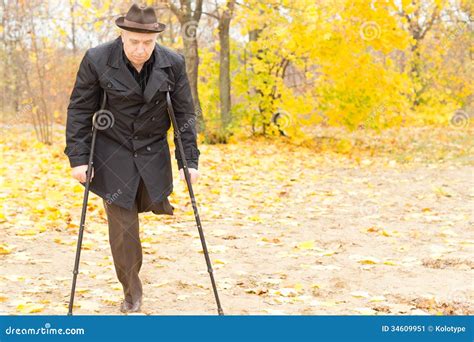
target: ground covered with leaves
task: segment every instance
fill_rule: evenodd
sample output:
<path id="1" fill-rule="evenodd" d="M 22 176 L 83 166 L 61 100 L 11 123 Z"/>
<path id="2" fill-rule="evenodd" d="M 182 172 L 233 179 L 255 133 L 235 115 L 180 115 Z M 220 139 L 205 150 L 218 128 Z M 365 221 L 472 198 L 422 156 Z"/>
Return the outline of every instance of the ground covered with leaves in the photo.
<path id="1" fill-rule="evenodd" d="M 414 128 L 394 129 L 378 134 L 365 132 L 347 133 L 336 129 L 318 128 L 313 133 L 314 139 L 300 147 L 278 139 L 255 139 L 235 141 L 226 145 L 201 145 L 200 178 L 194 189 L 214 268 L 223 307 L 226 314 L 473 314 L 473 203 L 474 193 L 472 128 Z M 46 146 L 35 141 L 33 129 L 8 125 L 2 129 L 0 272 L 0 314 L 66 314 L 69 297 L 83 192 L 83 187 L 71 178 L 69 165 L 63 153 L 63 126 L 55 127 L 56 145 Z M 178 178 L 174 162 L 175 190 L 170 200 L 176 209 L 174 217 L 139 214 L 144 260 L 141 275 L 144 288 L 143 314 L 215 314 L 216 310 L 192 209 L 185 185 Z M 118 314 L 122 291 L 113 267 L 107 232 L 106 216 L 100 198 L 91 194 L 77 290 L 75 314 Z"/>

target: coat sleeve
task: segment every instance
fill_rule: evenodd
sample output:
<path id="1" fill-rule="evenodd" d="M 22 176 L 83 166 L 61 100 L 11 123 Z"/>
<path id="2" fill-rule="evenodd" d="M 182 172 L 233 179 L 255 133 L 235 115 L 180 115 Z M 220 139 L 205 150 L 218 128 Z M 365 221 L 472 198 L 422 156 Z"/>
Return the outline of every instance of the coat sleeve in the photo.
<path id="1" fill-rule="evenodd" d="M 200 152 L 197 146 L 196 119 L 197 119 L 190 87 L 186 71 L 185 60 L 184 55 L 180 54 L 179 55 L 182 59 L 177 73 L 178 75 L 175 81 L 175 85 L 174 90 L 170 92 L 173 108 L 178 126 L 188 167 L 197 169 Z M 175 156 L 179 169 L 183 168 L 183 163 L 180 157 L 179 152 L 176 135 L 174 135 L 175 149 Z"/>
<path id="2" fill-rule="evenodd" d="M 98 76 L 89 56 L 89 52 L 86 52 L 78 70 L 74 87 L 70 97 L 70 101 L 67 111 L 66 136 L 66 146 L 64 153 L 68 156 L 71 167 L 86 165 L 89 158 L 92 135 L 92 117 L 94 112 L 98 110 L 101 91 Z"/>

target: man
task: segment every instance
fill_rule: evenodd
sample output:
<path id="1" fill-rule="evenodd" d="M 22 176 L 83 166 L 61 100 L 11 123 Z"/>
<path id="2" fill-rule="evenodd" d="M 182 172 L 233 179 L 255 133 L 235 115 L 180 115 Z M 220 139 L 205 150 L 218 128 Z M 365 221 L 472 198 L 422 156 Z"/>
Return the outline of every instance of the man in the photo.
<path id="1" fill-rule="evenodd" d="M 125 297 L 121 305 L 121 312 L 140 312 L 142 301 L 142 286 L 139 276 L 142 260 L 142 250 L 140 241 L 138 213 L 150 211 L 158 215 L 173 215 L 173 209 L 167 198 L 173 189 L 171 161 L 166 131 L 172 126 L 166 108 L 166 92 L 169 91 L 178 124 L 192 183 L 197 181 L 199 174 L 197 170 L 200 151 L 197 147 L 193 101 L 186 72 L 184 56 L 156 43 L 157 36 L 165 29 L 165 24 L 158 23 L 153 7 L 138 6 L 134 4 L 125 16 L 117 19 L 115 24 L 122 29 L 121 36 L 114 40 L 88 50 L 81 63 L 68 108 L 65 152 L 69 159 L 73 177 L 84 185 L 91 143 L 92 115 L 105 103 L 104 113 L 108 113 L 107 122 L 97 133 L 90 190 L 102 198 L 107 216 L 110 242 L 116 274 L 123 287 Z M 176 149 L 175 154 L 181 179 L 184 179 L 183 164 Z"/>

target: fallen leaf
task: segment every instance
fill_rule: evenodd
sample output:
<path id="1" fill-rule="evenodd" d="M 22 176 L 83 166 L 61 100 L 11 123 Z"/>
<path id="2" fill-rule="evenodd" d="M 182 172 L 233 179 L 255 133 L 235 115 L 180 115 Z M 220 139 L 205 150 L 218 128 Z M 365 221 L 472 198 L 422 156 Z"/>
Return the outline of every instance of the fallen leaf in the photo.
<path id="1" fill-rule="evenodd" d="M 297 245 L 297 248 L 304 250 L 313 249 L 314 247 L 314 241 L 304 241 L 306 242 L 302 242 Z"/>
<path id="2" fill-rule="evenodd" d="M 21 313 L 37 313 L 42 312 L 45 308 L 45 306 L 43 305 L 32 303 L 25 303 L 23 304 L 19 304 L 16 308 L 17 311 Z"/>
<path id="3" fill-rule="evenodd" d="M 370 308 L 360 307 L 362 308 L 358 308 L 352 309 L 355 311 L 361 314 L 366 315 L 373 315 L 377 313 L 378 312 Z"/>
<path id="4" fill-rule="evenodd" d="M 11 249 L 7 248 L 6 245 L 0 245 L 0 255 L 6 255 L 11 253 Z"/>
<path id="5" fill-rule="evenodd" d="M 289 314 L 281 310 L 269 309 L 265 309 L 266 312 L 271 315 L 287 315 Z"/>
<path id="6" fill-rule="evenodd" d="M 27 229 L 25 230 L 20 230 L 15 232 L 15 235 L 20 236 L 32 236 L 38 234 L 38 231 L 31 229 Z"/>
<path id="7" fill-rule="evenodd" d="M 261 240 L 261 241 L 269 243 L 273 243 L 277 244 L 281 242 L 278 238 L 273 238 L 271 239 L 264 237 Z"/>
<path id="8" fill-rule="evenodd" d="M 376 264 L 380 263 L 380 260 L 376 258 L 372 257 L 365 257 L 363 258 L 358 260 L 358 262 L 365 265 Z"/>
<path id="9" fill-rule="evenodd" d="M 352 296 L 356 298 L 366 298 L 370 297 L 369 293 L 365 291 L 355 291 L 350 293 L 351 295 Z"/>
<path id="10" fill-rule="evenodd" d="M 286 297 L 295 297 L 298 293 L 296 289 L 292 288 L 282 288 L 280 289 L 271 291 L 271 294 L 276 295 L 278 295 Z"/>
<path id="11" fill-rule="evenodd" d="M 382 295 L 378 296 L 374 296 L 370 298 L 370 302 L 377 302 L 386 301 L 386 298 Z"/>

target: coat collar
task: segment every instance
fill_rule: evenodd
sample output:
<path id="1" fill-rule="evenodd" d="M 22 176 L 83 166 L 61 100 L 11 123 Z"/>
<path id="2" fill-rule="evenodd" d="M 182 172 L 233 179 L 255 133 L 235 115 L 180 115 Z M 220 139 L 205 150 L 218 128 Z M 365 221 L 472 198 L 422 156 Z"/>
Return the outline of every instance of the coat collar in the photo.
<path id="1" fill-rule="evenodd" d="M 123 57 L 123 44 L 120 36 L 115 39 L 107 64 L 117 70 L 113 75 L 114 78 L 121 83 L 138 94 L 143 96 L 146 102 L 149 103 L 158 90 L 166 90 L 166 81 L 168 81 L 168 75 L 164 69 L 171 66 L 170 61 L 166 53 L 161 46 L 157 42 L 153 52 L 155 60 L 151 75 L 150 75 L 144 92 L 143 93 L 140 87 L 137 83 L 125 64 Z"/>

